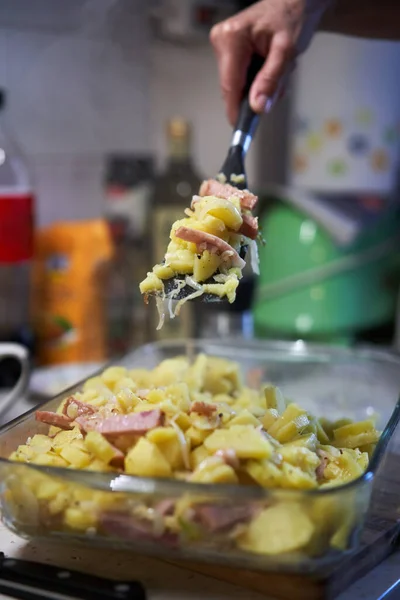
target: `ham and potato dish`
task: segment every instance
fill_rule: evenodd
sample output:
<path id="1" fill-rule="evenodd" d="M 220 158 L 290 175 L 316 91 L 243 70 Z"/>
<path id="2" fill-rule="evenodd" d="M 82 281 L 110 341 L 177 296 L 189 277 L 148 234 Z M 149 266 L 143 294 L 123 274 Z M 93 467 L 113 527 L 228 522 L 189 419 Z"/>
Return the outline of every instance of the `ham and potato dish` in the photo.
<path id="1" fill-rule="evenodd" d="M 231 303 L 235 300 L 237 287 L 246 263 L 240 254 L 243 249 L 250 249 L 252 267 L 257 273 L 258 265 L 258 258 L 256 240 L 258 236 L 258 219 L 251 214 L 259 198 L 247 190 L 241 190 L 231 185 L 214 180 L 206 180 L 200 187 L 199 195 L 193 197 L 191 207 L 185 210 L 186 216 L 172 225 L 169 244 L 162 264 L 157 264 L 140 285 L 140 290 L 146 300 L 149 294 L 155 295 L 159 299 L 171 303 L 177 298 L 183 286 L 190 286 L 192 293 L 179 300 L 173 310 L 169 307 L 170 317 L 178 315 L 183 302 L 207 294 L 225 298 Z M 165 291 L 164 281 L 173 279 L 177 281 L 172 290 Z"/>
<path id="2" fill-rule="evenodd" d="M 373 421 L 352 422 L 348 420 L 334 422 L 317 418 L 286 397 L 273 384 L 264 384 L 258 389 L 252 389 L 243 382 L 238 364 L 224 359 L 198 354 L 192 362 L 183 356 L 165 360 L 152 370 L 111 367 L 85 383 L 81 391 L 62 401 L 56 412 L 37 410 L 36 417 L 45 432 L 34 435 L 12 452 L 10 460 L 42 467 L 27 470 L 26 474 L 8 483 L 6 501 L 18 520 L 51 531 L 65 531 L 86 535 L 104 535 L 132 541 L 151 541 L 173 547 L 189 544 L 216 543 L 218 547 L 266 555 L 298 552 L 315 553 L 321 551 L 321 539 L 325 549 L 344 547 L 352 526 L 351 503 L 336 506 L 325 494 L 311 494 L 305 502 L 292 491 L 317 491 L 344 484 L 364 474 L 379 436 Z M 67 479 L 48 466 L 68 470 L 106 473 L 115 483 L 120 475 L 184 483 L 186 487 L 159 496 L 142 492 L 130 493 L 91 488 Z M 239 497 L 245 486 L 277 492 L 254 495 L 251 501 Z M 230 485 L 231 492 L 214 495 L 224 484 Z"/>

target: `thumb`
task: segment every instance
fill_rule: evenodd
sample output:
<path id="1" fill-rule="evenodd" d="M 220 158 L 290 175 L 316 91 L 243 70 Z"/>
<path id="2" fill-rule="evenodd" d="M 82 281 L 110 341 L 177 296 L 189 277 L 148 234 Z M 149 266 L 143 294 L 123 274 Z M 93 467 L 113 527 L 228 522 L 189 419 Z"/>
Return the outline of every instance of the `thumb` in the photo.
<path id="1" fill-rule="evenodd" d="M 285 32 L 281 32 L 272 38 L 268 55 L 264 64 L 252 85 L 249 98 L 252 109 L 257 113 L 268 112 L 271 108 L 276 99 L 275 94 L 279 95 L 281 91 L 279 84 L 287 69 L 287 67 L 292 55 L 292 44 L 289 35 Z"/>

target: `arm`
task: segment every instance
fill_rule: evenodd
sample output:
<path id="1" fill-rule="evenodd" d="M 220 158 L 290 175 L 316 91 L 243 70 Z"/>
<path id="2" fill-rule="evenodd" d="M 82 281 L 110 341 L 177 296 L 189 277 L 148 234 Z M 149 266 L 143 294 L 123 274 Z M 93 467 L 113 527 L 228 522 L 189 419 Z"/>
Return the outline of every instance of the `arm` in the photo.
<path id="1" fill-rule="evenodd" d="M 260 113 L 271 109 L 281 77 L 293 68 L 297 57 L 306 51 L 315 32 L 319 30 L 341 34 L 382 39 L 400 39 L 400 0 L 260 0 L 256 2 L 241 0 L 242 6 L 247 4 L 247 8 L 212 28 L 210 36 L 217 58 L 220 77 L 220 83 L 229 121 L 233 124 L 236 119 L 247 68 L 253 52 L 265 57 L 265 62 L 256 77 L 251 88 L 249 98 L 254 111 Z"/>
<path id="2" fill-rule="evenodd" d="M 397 0 L 336 0 L 333 6 L 324 16 L 321 22 L 320 30 L 333 33 L 345 34 L 360 37 L 380 39 L 385 39 L 400 40 L 400 2 Z"/>

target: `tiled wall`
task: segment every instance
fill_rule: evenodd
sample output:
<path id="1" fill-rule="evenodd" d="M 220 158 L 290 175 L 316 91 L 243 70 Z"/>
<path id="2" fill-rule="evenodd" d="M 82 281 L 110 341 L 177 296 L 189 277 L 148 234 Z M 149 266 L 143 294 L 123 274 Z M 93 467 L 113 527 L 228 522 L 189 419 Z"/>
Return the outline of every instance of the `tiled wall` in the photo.
<path id="1" fill-rule="evenodd" d="M 153 39 L 147 17 L 148 2 L 136 0 L 2 0 L 0 4 L 0 82 L 9 92 L 8 120 L 29 157 L 34 170 L 38 195 L 38 222 L 44 224 L 59 219 L 85 218 L 98 215 L 102 208 L 102 178 L 105 153 L 115 150 L 154 151 L 161 163 L 164 156 L 164 123 L 167 118 L 177 113 L 190 119 L 194 126 L 194 156 L 201 172 L 207 176 L 216 172 L 224 158 L 231 132 L 225 120 L 219 92 L 216 66 L 212 52 L 207 43 L 199 47 L 184 49 Z M 279 179 L 283 170 L 284 144 L 281 131 L 282 116 L 285 111 L 284 104 L 264 125 L 257 144 L 248 160 L 249 177 L 253 181 Z"/>
<path id="2" fill-rule="evenodd" d="M 114 150 L 149 150 L 149 37 L 144 3 L 136 0 L 15 0 L 3 0 L 0 4 L 0 84 L 9 91 L 8 121 L 29 157 L 34 170 L 38 194 L 38 215 L 40 224 L 59 218 L 83 218 L 97 215 L 101 209 L 102 196 L 101 183 L 104 154 Z"/>

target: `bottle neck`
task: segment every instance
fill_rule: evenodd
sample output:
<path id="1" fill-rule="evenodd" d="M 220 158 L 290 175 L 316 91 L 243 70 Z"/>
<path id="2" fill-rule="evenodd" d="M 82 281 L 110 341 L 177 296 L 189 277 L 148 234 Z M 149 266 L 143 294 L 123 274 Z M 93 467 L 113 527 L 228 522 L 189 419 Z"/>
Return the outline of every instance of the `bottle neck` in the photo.
<path id="1" fill-rule="evenodd" d="M 168 140 L 168 164 L 173 165 L 191 164 L 191 151 L 190 142 L 187 137 L 170 137 Z"/>

